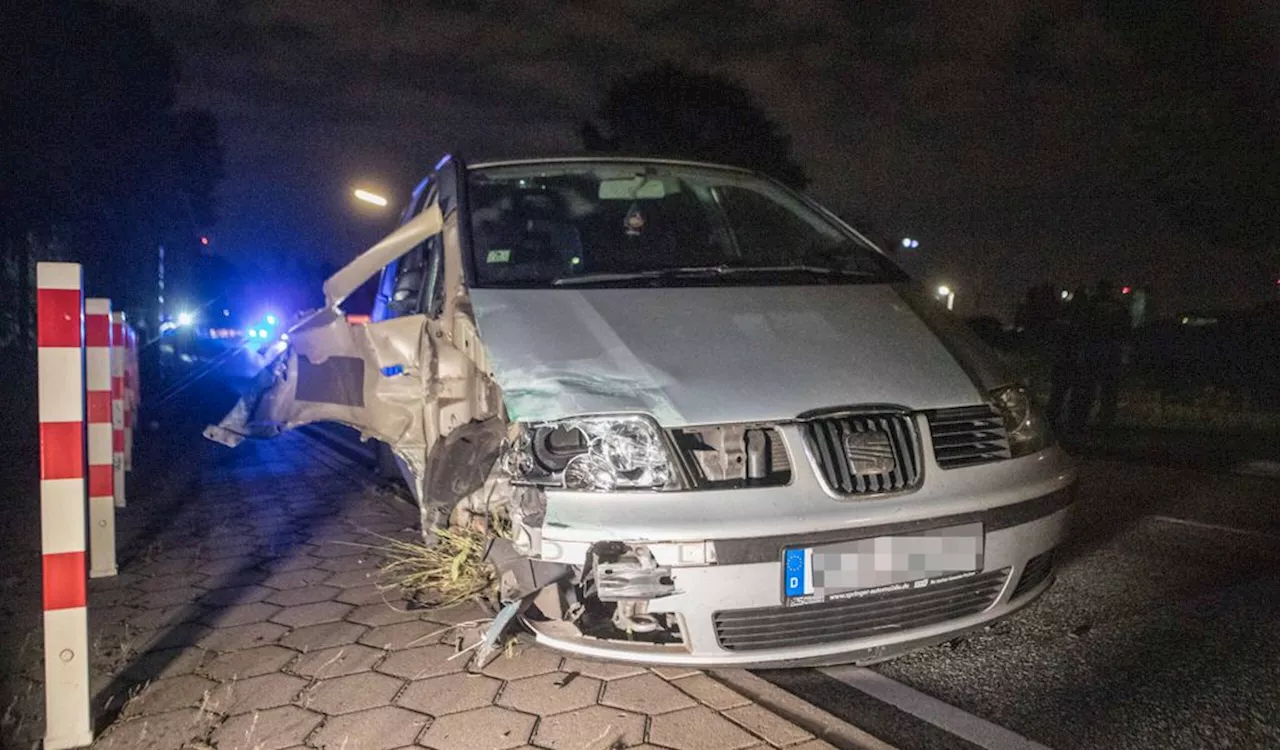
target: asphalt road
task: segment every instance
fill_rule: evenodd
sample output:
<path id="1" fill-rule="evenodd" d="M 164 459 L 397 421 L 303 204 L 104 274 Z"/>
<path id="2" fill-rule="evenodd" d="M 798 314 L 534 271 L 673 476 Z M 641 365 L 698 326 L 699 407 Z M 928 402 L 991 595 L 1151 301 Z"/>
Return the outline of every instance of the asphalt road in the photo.
<path id="1" fill-rule="evenodd" d="M 1280 543 L 1280 478 L 1240 476 L 1103 461 L 1084 461 L 1074 537 L 1060 558 L 1056 584 L 1034 605 L 997 625 L 958 641 L 866 669 L 765 671 L 758 674 L 901 748 L 1048 747 L 1069 748 L 1280 748 Z"/>

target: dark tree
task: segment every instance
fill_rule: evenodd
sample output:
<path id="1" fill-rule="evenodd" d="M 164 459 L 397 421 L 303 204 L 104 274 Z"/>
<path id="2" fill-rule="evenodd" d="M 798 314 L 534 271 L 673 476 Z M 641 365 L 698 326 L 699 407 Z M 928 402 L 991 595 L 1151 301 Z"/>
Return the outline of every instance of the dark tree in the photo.
<path id="1" fill-rule="evenodd" d="M 1228 242 L 1275 258 L 1280 236 L 1280 217 L 1274 209 L 1280 199 L 1280 71 L 1275 64 L 1276 17 L 1267 3 L 1222 6 L 1194 0 L 1149 3 L 1138 0 L 1108 0 L 1100 5 L 1105 23 L 1131 41 L 1136 55 L 1151 73 L 1125 107 L 1130 110 L 1134 132 L 1129 173 L 1118 178 L 1147 187 L 1165 210 L 1193 235 Z"/>
<path id="2" fill-rule="evenodd" d="M 9 4 L 0 14 L 0 101 L 4 101 L 3 147 L 0 151 L 0 237 L 6 252 L 34 250 L 37 255 L 84 262 L 89 290 L 136 306 L 153 270 L 157 244 L 164 244 L 176 263 L 185 253 L 194 257 L 199 235 L 214 219 L 213 192 L 222 172 L 216 120 L 210 113 L 174 110 L 178 70 L 173 49 L 156 36 L 147 17 L 135 9 L 82 0 L 52 0 L 48 2 Z"/>
<path id="3" fill-rule="evenodd" d="M 92 296 L 107 296 L 136 319 L 154 320 L 157 246 L 166 245 L 171 279 L 194 268 L 201 230 L 213 221 L 213 190 L 222 173 L 216 122 L 208 113 L 174 111 L 177 69 L 173 51 L 155 35 L 147 18 L 137 10 L 84 0 L 40 0 L 0 4 L 0 359 L 13 365 L 0 399 L 0 429 L 8 439 L 34 441 L 35 261 L 50 259 L 83 262 L 87 291 Z"/>
<path id="4" fill-rule="evenodd" d="M 222 152 L 217 121 L 213 114 L 202 110 L 186 110 L 174 114 L 170 122 L 169 152 L 166 156 L 174 187 L 185 200 L 189 223 L 202 227 L 216 224 L 217 216 L 214 193 L 218 183 L 223 177 Z"/>
<path id="5" fill-rule="evenodd" d="M 585 148 L 590 151 L 611 151 L 703 160 L 750 168 L 767 174 L 799 189 L 807 184 L 806 176 L 791 154 L 790 140 L 738 83 L 719 75 L 690 71 L 669 63 L 618 79 L 611 85 L 598 112 L 599 125 L 587 121 L 580 130 Z"/>

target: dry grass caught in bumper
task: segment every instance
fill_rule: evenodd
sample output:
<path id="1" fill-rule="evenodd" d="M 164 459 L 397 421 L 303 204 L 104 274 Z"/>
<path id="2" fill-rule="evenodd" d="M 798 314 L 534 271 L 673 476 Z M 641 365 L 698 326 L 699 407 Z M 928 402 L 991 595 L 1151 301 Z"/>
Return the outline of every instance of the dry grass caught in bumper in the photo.
<path id="1" fill-rule="evenodd" d="M 488 542 L 494 534 L 493 530 L 467 526 L 432 530 L 437 540 L 431 547 L 418 542 L 389 539 L 380 549 L 387 559 L 380 568 L 386 588 L 402 588 L 415 598 L 434 607 L 445 607 L 464 602 L 485 599 L 495 603 L 498 598 L 498 576 L 494 566 L 483 559 Z"/>

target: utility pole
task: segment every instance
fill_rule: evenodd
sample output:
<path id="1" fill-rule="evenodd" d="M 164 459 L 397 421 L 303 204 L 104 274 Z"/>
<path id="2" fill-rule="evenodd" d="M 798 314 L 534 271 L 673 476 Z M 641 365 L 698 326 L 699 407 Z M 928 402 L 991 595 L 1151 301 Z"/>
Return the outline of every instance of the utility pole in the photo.
<path id="1" fill-rule="evenodd" d="M 165 249 L 163 244 L 158 244 L 158 266 L 157 268 L 158 294 L 157 298 L 158 302 L 156 324 L 156 331 L 160 332 L 160 327 L 163 322 L 165 295 Z"/>

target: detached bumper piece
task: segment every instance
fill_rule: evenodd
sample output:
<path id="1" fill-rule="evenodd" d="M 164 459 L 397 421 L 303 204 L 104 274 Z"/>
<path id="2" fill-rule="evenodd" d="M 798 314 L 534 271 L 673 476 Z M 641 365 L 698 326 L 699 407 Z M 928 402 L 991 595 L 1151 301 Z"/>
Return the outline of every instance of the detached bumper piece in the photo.
<path id="1" fill-rule="evenodd" d="M 613 601 L 633 599 L 646 600 L 663 597 L 676 593 L 669 567 L 658 566 L 651 553 L 643 547 L 634 547 L 618 542 L 601 542 L 592 547 L 592 569 L 594 580 L 594 593 L 602 601 Z"/>
<path id="2" fill-rule="evenodd" d="M 981 612 L 994 604 L 1008 578 L 1010 569 L 1006 568 L 947 583 L 937 584 L 916 592 L 898 591 L 808 605 L 719 611 L 712 616 L 718 642 L 723 649 L 734 651 L 761 650 L 805 646 L 852 640 L 934 625 Z"/>

